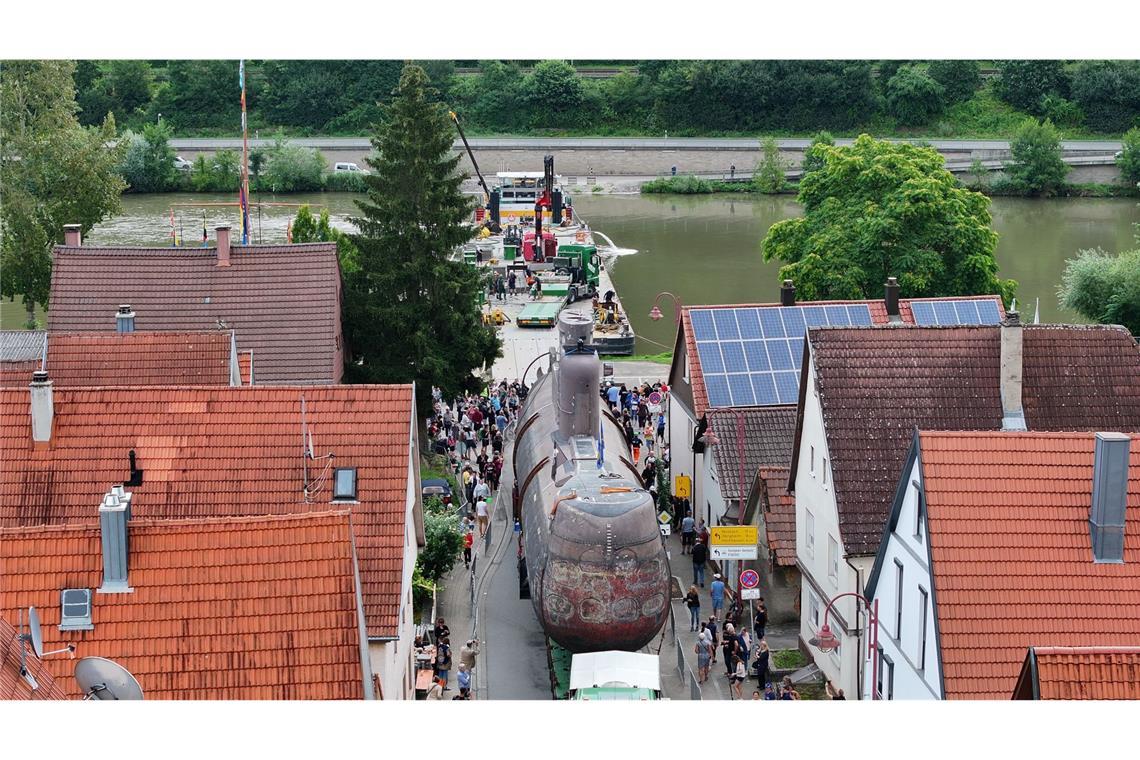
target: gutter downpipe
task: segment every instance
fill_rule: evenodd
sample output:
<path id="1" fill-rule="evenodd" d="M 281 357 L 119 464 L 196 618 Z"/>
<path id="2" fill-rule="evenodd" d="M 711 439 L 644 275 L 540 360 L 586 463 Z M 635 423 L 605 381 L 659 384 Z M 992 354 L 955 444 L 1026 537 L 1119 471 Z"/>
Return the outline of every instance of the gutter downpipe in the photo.
<path id="1" fill-rule="evenodd" d="M 858 654 L 863 651 L 862 644 L 863 629 L 860 619 L 859 602 L 855 599 L 855 613 L 853 617 L 853 621 L 855 628 L 854 632 L 856 639 L 856 650 Z M 863 669 L 862 658 L 857 655 L 856 662 L 856 686 L 860 700 L 863 699 Z M 864 593 L 861 577 L 861 573 L 850 561 L 849 557 L 844 557 L 844 561 L 854 572 L 856 576 L 856 592 L 861 595 Z"/>

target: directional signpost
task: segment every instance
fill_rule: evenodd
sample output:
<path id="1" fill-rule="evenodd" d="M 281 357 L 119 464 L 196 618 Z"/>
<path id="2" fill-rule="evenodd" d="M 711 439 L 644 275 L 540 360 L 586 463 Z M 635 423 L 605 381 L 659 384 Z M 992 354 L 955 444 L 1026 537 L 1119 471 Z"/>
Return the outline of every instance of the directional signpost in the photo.
<path id="1" fill-rule="evenodd" d="M 710 554 L 712 559 L 739 560 L 757 560 L 758 527 L 754 526 L 718 526 L 710 528 Z"/>

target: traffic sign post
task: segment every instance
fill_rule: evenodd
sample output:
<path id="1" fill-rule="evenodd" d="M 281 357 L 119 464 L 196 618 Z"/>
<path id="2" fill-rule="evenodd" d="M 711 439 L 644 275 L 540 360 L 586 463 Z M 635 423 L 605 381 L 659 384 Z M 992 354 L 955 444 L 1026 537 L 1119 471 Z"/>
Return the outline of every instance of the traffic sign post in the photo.
<path id="1" fill-rule="evenodd" d="M 724 546 L 710 545 L 709 550 L 712 559 L 735 560 L 756 560 L 758 556 L 756 545 L 748 546 L 734 545 Z"/>
<path id="2" fill-rule="evenodd" d="M 755 570 L 747 569 L 740 573 L 740 584 L 743 589 L 754 589 L 758 587 L 759 583 L 759 575 Z"/>
<path id="3" fill-rule="evenodd" d="M 741 596 L 742 600 L 756 600 L 760 598 L 760 590 L 757 588 L 745 588 L 741 590 Z"/>

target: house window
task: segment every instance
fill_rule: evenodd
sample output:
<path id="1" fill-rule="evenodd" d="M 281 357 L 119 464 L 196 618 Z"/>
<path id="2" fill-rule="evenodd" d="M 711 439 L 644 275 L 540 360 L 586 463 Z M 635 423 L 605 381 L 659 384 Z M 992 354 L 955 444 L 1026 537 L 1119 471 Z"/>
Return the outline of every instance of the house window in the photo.
<path id="1" fill-rule="evenodd" d="M 813 592 L 809 590 L 809 609 L 810 619 L 812 623 L 813 629 L 818 629 L 819 625 L 820 607 L 820 601 L 817 596 Z"/>
<path id="2" fill-rule="evenodd" d="M 927 623 L 929 596 L 927 590 L 919 586 L 920 602 L 919 610 L 920 618 L 919 630 L 920 628 L 919 647 L 917 661 L 919 670 L 925 669 L 925 663 L 927 636 Z"/>
<path id="3" fill-rule="evenodd" d="M 814 558 L 814 516 L 810 510 L 806 510 L 806 522 L 805 529 L 806 533 L 805 540 L 805 544 L 808 556 Z"/>
<path id="4" fill-rule="evenodd" d="M 334 472 L 334 500 L 356 500 L 357 496 L 357 472 L 355 468 L 337 468 Z"/>
<path id="5" fill-rule="evenodd" d="M 815 451 L 814 446 L 810 446 L 810 466 L 809 470 L 812 476 L 815 477 Z"/>
<path id="6" fill-rule="evenodd" d="M 61 593 L 61 615 L 60 630 L 93 630 L 91 598 L 91 589 L 64 589 Z"/>
<path id="7" fill-rule="evenodd" d="M 901 639 L 901 631 L 903 596 L 904 567 L 900 561 L 896 559 L 894 562 L 896 569 L 896 596 L 895 601 L 896 605 L 895 612 L 895 640 Z"/>
<path id="8" fill-rule="evenodd" d="M 828 576 L 837 587 L 838 579 L 839 555 L 838 544 L 836 539 L 829 535 L 828 538 Z"/>
<path id="9" fill-rule="evenodd" d="M 881 646 L 878 650 L 880 659 L 879 672 L 877 678 L 877 688 L 881 699 L 893 700 L 893 685 L 894 665 L 892 660 L 884 654 Z"/>
<path id="10" fill-rule="evenodd" d="M 828 464 L 827 459 L 825 456 L 822 460 L 822 482 L 824 487 L 826 488 L 828 483 Z"/>
<path id="11" fill-rule="evenodd" d="M 916 504 L 916 516 L 914 530 L 914 536 L 919 542 L 923 542 L 923 529 L 925 517 L 925 508 L 924 497 L 922 491 L 918 489 Z M 918 487 L 917 481 L 914 481 L 916 488 Z"/>

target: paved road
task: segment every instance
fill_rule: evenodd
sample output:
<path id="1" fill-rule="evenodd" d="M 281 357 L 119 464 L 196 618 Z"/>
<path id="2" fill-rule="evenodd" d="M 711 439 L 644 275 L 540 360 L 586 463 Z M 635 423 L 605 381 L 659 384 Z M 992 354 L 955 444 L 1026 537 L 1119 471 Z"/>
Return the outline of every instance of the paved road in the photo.
<path id="1" fill-rule="evenodd" d="M 528 150 L 551 149 L 637 150 L 756 150 L 757 138 L 626 138 L 604 137 L 550 138 L 504 137 L 469 138 L 472 149 L 509 149 Z M 363 137 L 290 138 L 290 143 L 306 147 L 325 149 L 369 149 L 370 139 Z M 237 138 L 181 138 L 170 140 L 170 146 L 176 150 L 240 149 L 243 142 Z M 928 140 L 929 144 L 940 150 L 1007 150 L 1010 142 L 1003 140 Z M 1062 143 L 1064 151 L 1114 152 L 1123 148 L 1120 141 L 1067 140 Z M 777 140 L 781 149 L 804 149 L 811 143 L 809 138 L 785 138 Z M 268 147 L 274 143 L 269 139 L 250 139 L 250 147 Z M 854 140 L 840 137 L 835 142 L 840 145 L 850 144 Z M 462 150 L 462 143 L 456 140 L 455 150 Z"/>

